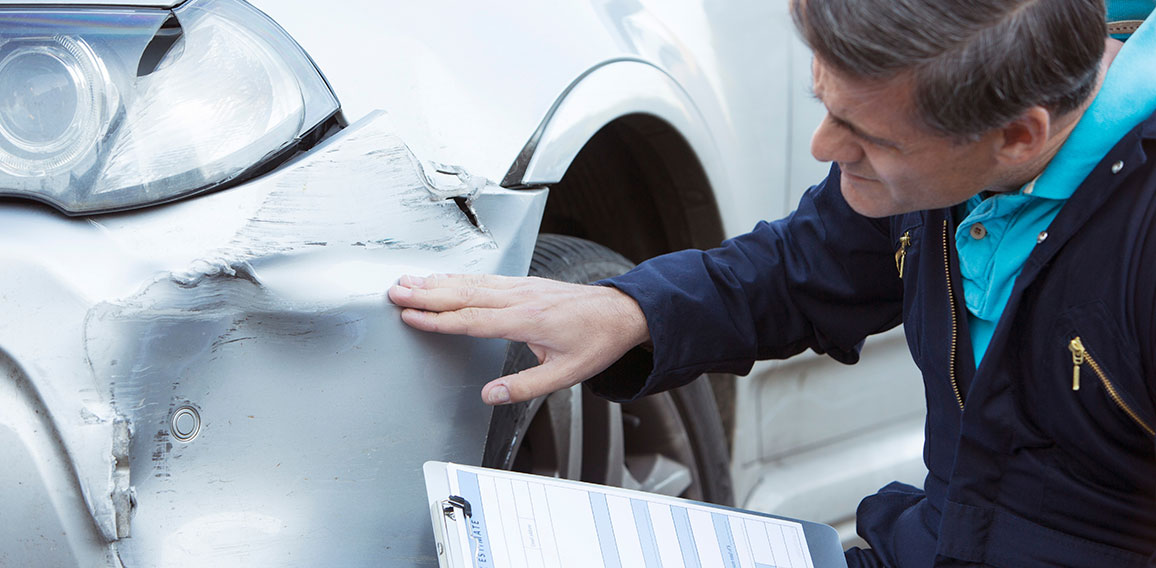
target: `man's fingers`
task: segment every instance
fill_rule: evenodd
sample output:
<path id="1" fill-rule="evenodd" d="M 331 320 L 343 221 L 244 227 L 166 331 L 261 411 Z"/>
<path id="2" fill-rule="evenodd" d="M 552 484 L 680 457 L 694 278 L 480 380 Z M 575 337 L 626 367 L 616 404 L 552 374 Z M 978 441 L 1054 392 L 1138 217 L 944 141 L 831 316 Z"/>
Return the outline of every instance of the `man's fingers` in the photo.
<path id="1" fill-rule="evenodd" d="M 520 341 L 525 341 L 518 332 L 522 329 L 508 317 L 503 317 L 498 313 L 500 310 L 485 308 L 465 308 L 452 311 L 436 312 L 408 308 L 402 311 L 402 320 L 407 324 L 419 330 L 450 334 L 467 335 L 484 338 L 502 338 Z"/>
<path id="2" fill-rule="evenodd" d="M 434 287 L 419 286 L 407 287 L 400 282 L 388 290 L 388 295 L 391 301 L 400 306 L 438 312 L 455 310 L 472 307 L 479 308 L 501 308 L 510 306 L 514 292 L 508 290 L 472 285 L 468 286 Z"/>
<path id="3" fill-rule="evenodd" d="M 481 395 L 484 402 L 491 405 L 505 404 L 525 401 L 559 390 L 566 388 L 578 383 L 580 379 L 565 371 L 555 364 L 545 363 L 522 371 L 518 373 L 501 377 L 492 381 L 483 387 Z"/>
<path id="4" fill-rule="evenodd" d="M 543 364 L 493 381 L 483 389 L 483 400 L 493 405 L 523 401 L 571 386 L 605 368 L 629 348 L 650 339 L 645 316 L 636 302 L 624 293 L 611 288 L 573 284 L 535 278 L 514 278 L 480 275 L 438 275 L 425 278 L 405 276 L 388 293 L 392 301 L 403 308 L 401 316 L 406 324 L 423 331 L 506 339 L 526 343 Z"/>
<path id="5" fill-rule="evenodd" d="M 424 277 L 407 275 L 400 276 L 398 284 L 403 287 L 427 289 L 468 287 L 498 289 L 507 289 L 516 286 L 520 278 L 509 277 L 489 274 L 435 274 Z"/>

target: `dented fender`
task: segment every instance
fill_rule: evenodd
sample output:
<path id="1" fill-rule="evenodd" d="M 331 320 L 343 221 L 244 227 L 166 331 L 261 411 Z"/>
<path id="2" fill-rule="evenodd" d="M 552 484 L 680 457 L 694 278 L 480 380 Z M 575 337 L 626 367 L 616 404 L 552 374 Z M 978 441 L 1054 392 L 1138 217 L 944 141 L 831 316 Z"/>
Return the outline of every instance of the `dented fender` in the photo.
<path id="1" fill-rule="evenodd" d="M 426 459 L 479 462 L 490 413 L 477 396 L 481 385 L 501 372 L 505 342 L 424 334 L 405 327 L 384 292 L 400 275 L 451 272 L 526 274 L 545 200 L 545 190 L 508 191 L 455 165 L 423 164 L 394 133 L 386 114 L 372 114 L 271 173 L 233 188 L 149 209 L 82 219 L 66 218 L 40 205 L 6 202 L 0 207 L 0 372 L 0 388 L 15 394 L 0 401 L 0 452 L 29 460 L 36 466 L 8 476 L 38 476 L 38 493 L 53 504 L 33 521 L 40 526 L 68 525 L 57 543 L 79 565 L 201 565 L 342 565 L 405 559 L 406 565 L 435 563 L 420 466 Z M 11 546 L 8 559 L 35 554 L 36 544 Z M 8 543 L 20 538 L 21 526 L 0 530 Z M 25 490 L 5 483 L 5 494 Z"/>

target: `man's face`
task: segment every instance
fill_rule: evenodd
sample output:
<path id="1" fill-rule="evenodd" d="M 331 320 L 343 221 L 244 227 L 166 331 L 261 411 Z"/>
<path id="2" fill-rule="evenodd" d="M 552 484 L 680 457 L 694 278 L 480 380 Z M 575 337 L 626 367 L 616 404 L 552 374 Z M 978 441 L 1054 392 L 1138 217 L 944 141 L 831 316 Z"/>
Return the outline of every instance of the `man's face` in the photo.
<path id="1" fill-rule="evenodd" d="M 873 218 L 919 210 L 945 207 L 960 203 L 988 187 L 995 179 L 997 164 L 995 154 L 997 132 L 985 134 L 973 142 L 959 142 L 931 131 L 915 118 L 911 84 L 904 75 L 885 81 L 865 81 L 839 74 L 816 59 L 813 65 L 813 91 L 829 112 L 813 135 L 811 149 L 816 160 L 837 162 L 840 167 L 842 194 L 855 211 Z"/>

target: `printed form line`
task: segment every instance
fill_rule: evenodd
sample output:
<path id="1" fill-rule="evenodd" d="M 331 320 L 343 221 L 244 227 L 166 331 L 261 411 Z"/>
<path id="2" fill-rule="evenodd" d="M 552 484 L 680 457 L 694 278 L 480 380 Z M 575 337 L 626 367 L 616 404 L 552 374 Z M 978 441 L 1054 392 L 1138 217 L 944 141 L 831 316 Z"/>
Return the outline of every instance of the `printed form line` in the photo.
<path id="1" fill-rule="evenodd" d="M 711 518 L 720 547 L 722 554 L 724 563 L 726 568 L 742 568 L 739 559 L 729 520 L 723 515 L 716 513 L 712 513 Z"/>
<path id="2" fill-rule="evenodd" d="M 678 542 L 682 555 L 685 568 L 701 568 L 698 549 L 690 524 L 690 520 L 685 508 L 672 506 L 671 511 Z"/>
<path id="3" fill-rule="evenodd" d="M 605 494 L 592 492 L 588 495 L 593 512 L 599 543 L 605 568 L 622 568 L 618 552 L 618 548 L 613 530 L 613 526 Z"/>
<path id="4" fill-rule="evenodd" d="M 647 503 L 637 499 L 631 499 L 631 507 L 633 511 L 635 521 L 640 537 L 645 564 L 645 568 L 662 568 L 658 555 L 656 538 L 651 520 Z"/>

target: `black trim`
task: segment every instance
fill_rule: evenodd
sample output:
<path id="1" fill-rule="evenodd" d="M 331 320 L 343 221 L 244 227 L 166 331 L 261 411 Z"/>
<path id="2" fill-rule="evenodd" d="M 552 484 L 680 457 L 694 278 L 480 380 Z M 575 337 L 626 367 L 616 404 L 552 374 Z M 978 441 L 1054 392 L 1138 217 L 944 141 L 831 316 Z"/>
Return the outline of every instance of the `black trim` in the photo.
<path id="1" fill-rule="evenodd" d="M 183 30 L 175 14 L 170 14 L 144 49 L 138 64 L 137 77 L 147 76 L 156 70 L 160 62 L 163 58 L 183 35 Z"/>

